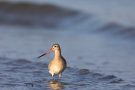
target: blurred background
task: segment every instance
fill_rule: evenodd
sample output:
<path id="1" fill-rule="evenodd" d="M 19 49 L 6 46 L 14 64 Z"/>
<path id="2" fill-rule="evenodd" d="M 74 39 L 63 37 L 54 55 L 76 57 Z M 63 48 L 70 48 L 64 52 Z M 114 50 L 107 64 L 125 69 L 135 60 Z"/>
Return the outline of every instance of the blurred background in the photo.
<path id="1" fill-rule="evenodd" d="M 69 67 L 78 68 L 85 68 L 91 71 L 107 74 L 115 75 L 125 80 L 135 82 L 135 70 L 134 72 L 135 64 L 135 59 L 134 61 L 135 55 L 135 42 L 134 44 L 135 36 L 135 10 L 134 12 L 135 4 L 135 0 L 101 0 L 103 1 L 95 0 L 0 0 L 0 62 L 1 74 L 4 73 L 6 74 L 7 72 L 3 70 L 10 68 L 3 64 L 4 60 L 7 62 L 11 62 L 12 60 L 21 59 L 25 59 L 32 62 L 37 61 L 36 57 L 44 52 L 51 47 L 52 43 L 58 42 L 61 46 L 63 55 L 66 59 Z M 52 57 L 52 54 L 39 60 L 41 62 L 48 63 Z"/>

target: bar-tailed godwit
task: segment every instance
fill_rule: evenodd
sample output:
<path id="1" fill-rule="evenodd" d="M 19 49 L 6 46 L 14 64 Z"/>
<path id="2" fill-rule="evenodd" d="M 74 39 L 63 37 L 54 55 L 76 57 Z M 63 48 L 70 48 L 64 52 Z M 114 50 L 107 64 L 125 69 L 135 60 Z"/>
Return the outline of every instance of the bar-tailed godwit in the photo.
<path id="1" fill-rule="evenodd" d="M 59 79 L 62 75 L 62 73 L 65 69 L 67 65 L 66 61 L 62 55 L 61 53 L 61 49 L 59 44 L 53 44 L 52 46 L 48 51 L 48 52 L 43 54 L 38 57 L 39 58 L 47 54 L 48 53 L 52 52 L 50 51 L 54 52 L 54 57 L 50 62 L 48 66 L 49 72 L 53 78 L 54 75 L 58 75 L 59 77 Z"/>

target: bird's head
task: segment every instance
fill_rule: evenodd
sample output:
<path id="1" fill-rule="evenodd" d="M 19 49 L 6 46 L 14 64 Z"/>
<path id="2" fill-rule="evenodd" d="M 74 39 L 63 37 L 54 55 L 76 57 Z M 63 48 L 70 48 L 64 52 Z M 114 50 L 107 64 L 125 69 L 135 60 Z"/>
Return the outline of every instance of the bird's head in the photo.
<path id="1" fill-rule="evenodd" d="M 60 45 L 56 43 L 52 45 L 51 50 L 51 51 L 55 52 L 56 51 L 60 51 L 61 49 L 60 50 Z"/>
<path id="2" fill-rule="evenodd" d="M 50 52 L 61 51 L 60 46 L 58 43 L 54 43 L 56 44 L 53 44 L 51 48 L 46 52 L 39 56 L 37 57 L 39 58 L 46 55 L 50 53 Z"/>

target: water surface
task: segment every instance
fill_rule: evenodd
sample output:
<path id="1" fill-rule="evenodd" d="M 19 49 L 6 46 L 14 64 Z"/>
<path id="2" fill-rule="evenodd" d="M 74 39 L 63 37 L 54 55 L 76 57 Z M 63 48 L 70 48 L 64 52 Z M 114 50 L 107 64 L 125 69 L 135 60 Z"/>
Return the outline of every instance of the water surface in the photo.
<path id="1" fill-rule="evenodd" d="M 106 9 L 101 9 L 100 14 L 96 8 L 92 9 L 86 3 L 86 7 L 69 4 L 70 2 L 66 3 L 52 0 L 47 4 L 41 4 L 19 3 L 7 3 L 1 4 L 0 15 L 0 63 L 0 86 L 1 90 L 46 90 L 54 89 L 73 90 L 83 90 L 81 89 L 90 90 L 135 90 L 135 73 L 134 69 L 135 67 L 134 62 L 135 54 L 134 47 L 135 49 L 134 36 L 135 36 L 134 31 L 133 23 L 131 19 L 126 20 L 124 19 L 122 24 L 122 18 L 116 19 L 115 15 L 120 15 L 110 6 L 105 6 L 113 11 L 115 14 L 109 14 L 113 16 L 113 21 L 110 19 L 103 19 L 103 17 L 107 11 Z M 47 66 L 49 62 L 52 58 L 53 54 L 47 56 L 37 60 L 37 57 L 48 49 L 54 42 L 58 42 L 62 48 L 62 54 L 66 59 L 68 63 L 68 68 L 64 71 L 62 79 L 60 80 L 53 81 L 48 72 Z M 120 1 L 116 6 L 120 8 L 120 12 L 123 9 L 125 4 L 126 4 L 132 12 L 132 9 L 127 4 L 132 2 L 125 3 Z M 90 0 L 86 2 L 88 3 L 92 3 L 98 7 L 99 3 Z M 89 8 L 96 12 L 92 12 L 85 8 Z M 116 1 L 113 2 L 112 6 L 116 5 Z M 79 1 L 80 5 L 82 5 L 81 1 Z M 53 11 L 49 12 L 50 8 Z M 63 5 L 66 5 L 66 9 Z M 124 17 L 129 18 L 125 15 Z M 109 2 L 105 2 L 109 4 Z"/>

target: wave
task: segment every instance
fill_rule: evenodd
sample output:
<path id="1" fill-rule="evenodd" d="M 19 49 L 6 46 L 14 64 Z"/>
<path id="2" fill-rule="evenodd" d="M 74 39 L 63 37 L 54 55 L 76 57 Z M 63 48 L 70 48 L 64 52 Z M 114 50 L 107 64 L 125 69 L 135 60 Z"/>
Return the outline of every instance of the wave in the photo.
<path id="1" fill-rule="evenodd" d="M 108 33 L 112 35 L 119 36 L 125 38 L 130 38 L 134 39 L 135 37 L 135 27 L 131 27 L 130 25 L 130 27 L 119 24 L 115 22 L 110 22 L 106 24 L 96 30 L 95 31 L 95 32 L 102 33 Z"/>
<path id="2" fill-rule="evenodd" d="M 3 24 L 19 25 L 28 26 L 39 26 L 47 28 L 48 28 L 65 27 L 76 23 L 83 18 L 87 16 L 86 15 L 81 13 L 81 12 L 64 8 L 51 4 L 41 4 L 25 3 L 20 2 L 22 3 L 4 2 L 0 2 L 0 23 Z"/>
<path id="3" fill-rule="evenodd" d="M 74 10 L 69 9 L 58 6 L 51 4 L 37 4 L 31 3 L 7 2 L 0 2 L 0 24 L 19 25 L 23 26 L 36 27 L 41 27 L 51 29 L 67 28 L 71 27 L 73 30 L 77 30 L 79 31 L 78 33 L 83 31 L 84 32 L 89 32 L 104 33 L 108 33 L 112 35 L 121 37 L 126 38 L 130 38 L 134 39 L 135 37 L 135 27 L 127 26 L 122 25 L 116 22 L 109 22 L 105 23 L 103 22 L 93 15 L 84 13 L 80 11 Z"/>

